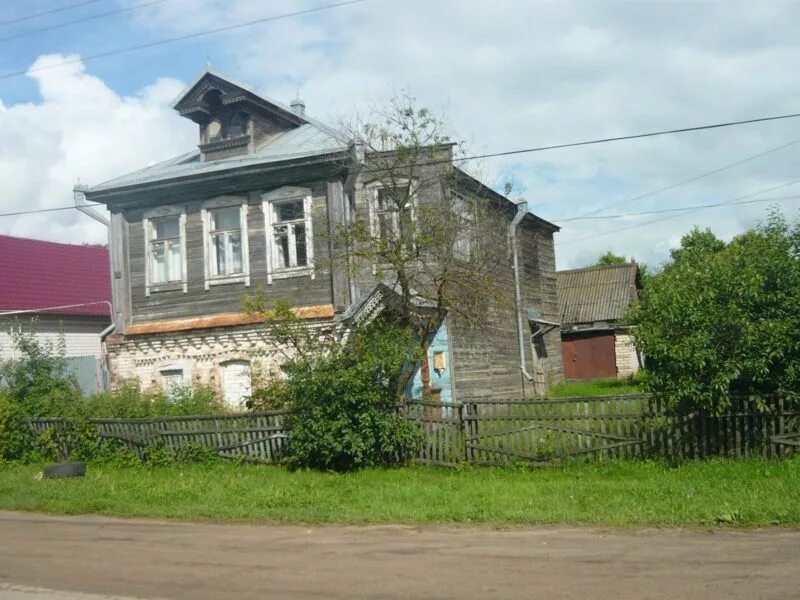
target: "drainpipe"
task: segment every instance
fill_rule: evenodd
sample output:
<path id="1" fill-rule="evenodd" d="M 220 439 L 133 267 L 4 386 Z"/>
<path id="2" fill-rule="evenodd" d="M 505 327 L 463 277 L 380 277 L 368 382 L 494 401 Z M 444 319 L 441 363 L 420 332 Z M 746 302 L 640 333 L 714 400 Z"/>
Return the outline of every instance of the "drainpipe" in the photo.
<path id="1" fill-rule="evenodd" d="M 343 184 L 343 190 L 342 199 L 344 206 L 342 207 L 345 227 L 349 230 L 352 220 L 351 207 L 355 205 L 356 184 L 357 180 L 365 161 L 365 149 L 363 143 L 355 142 L 352 146 L 352 163 L 350 167 L 348 175 Z M 351 304 L 355 302 L 357 298 L 356 282 L 352 272 L 352 262 L 349 256 L 347 257 L 348 283 L 348 288 Z"/>
<path id="2" fill-rule="evenodd" d="M 528 211 L 528 207 L 527 202 L 523 200 L 517 203 L 517 212 L 509 227 L 509 235 L 511 243 L 514 281 L 514 288 L 519 354 L 520 362 L 520 370 L 522 374 L 527 380 L 532 382 L 535 378 L 526 370 L 526 360 L 525 349 L 526 337 L 524 333 L 524 325 L 522 319 L 522 305 L 520 284 L 519 263 L 518 255 L 519 251 L 516 234 L 518 226 Z"/>
<path id="3" fill-rule="evenodd" d="M 108 228 L 110 225 L 110 221 L 86 202 L 85 193 L 89 190 L 88 186 L 76 184 L 73 189 L 74 204 L 76 209 L 106 226 Z"/>

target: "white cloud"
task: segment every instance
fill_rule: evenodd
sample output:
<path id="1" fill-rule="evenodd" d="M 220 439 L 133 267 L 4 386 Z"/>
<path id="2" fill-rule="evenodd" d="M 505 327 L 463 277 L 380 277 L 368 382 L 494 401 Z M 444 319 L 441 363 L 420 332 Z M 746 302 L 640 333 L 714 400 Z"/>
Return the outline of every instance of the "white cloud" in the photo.
<path id="1" fill-rule="evenodd" d="M 242 29 L 207 38 L 214 64 L 271 97 L 287 102 L 299 90 L 313 116 L 334 120 L 404 87 L 430 107 L 446 110 L 454 129 L 480 152 L 504 150 L 796 111 L 796 99 L 800 94 L 800 42 L 794 26 L 800 16 L 800 4 L 789 2 L 756 3 L 748 1 L 681 3 L 518 2 L 514 0 L 408 0 L 402 3 L 372 1 Z M 557 221 L 638 195 L 800 138 L 800 119 L 714 131 L 524 155 L 486 161 L 482 168 L 492 182 L 513 178 L 538 214 Z M 81 72 L 68 73 L 40 72 L 40 86 L 54 96 L 31 108 L 71 114 L 57 87 L 59 76 L 114 106 L 114 124 L 106 132 L 89 120 L 85 137 L 66 125 L 50 127 L 47 136 L 26 136 L 36 119 L 7 125 L 16 137 L 24 137 L 25 156 L 45 157 L 50 172 L 79 171 L 89 184 L 194 146 L 192 126 L 142 92 L 133 98 L 118 98 L 100 82 Z M 692 225 L 710 226 L 727 238 L 764 217 L 765 204 L 699 212 L 640 228 L 570 244 L 572 240 L 646 222 L 651 217 L 566 223 L 556 248 L 560 267 L 586 263 L 607 249 L 656 264 Z M 797 178 L 796 161 L 800 144 L 672 191 L 615 208 L 611 212 L 635 212 L 730 199 Z M 164 36 L 199 31 L 320 5 L 316 0 L 294 0 L 278 4 L 248 0 L 173 0 L 131 13 L 135 25 Z M 124 147 L 117 142 L 131 111 L 148 114 L 160 131 L 156 140 L 139 128 Z M 41 172 L 20 173 L 14 184 L 15 196 L 42 189 Z M 70 160 L 52 156 L 68 142 L 73 149 Z M 800 202 L 787 200 L 779 205 L 794 214 Z M 800 194 L 800 185 L 773 195 Z M 71 188 L 72 179 L 57 186 L 62 192 Z"/>
<path id="2" fill-rule="evenodd" d="M 41 101 L 5 106 L 0 100 L 0 129 L 4 134 L 0 144 L 0 179 L 3 183 L 2 213 L 67 206 L 72 204 L 72 187 L 78 181 L 94 184 L 186 151 L 195 141 L 195 129 L 183 119 L 176 119 L 169 105 L 184 85 L 173 79 L 160 79 L 131 97 L 120 97 L 101 80 L 87 73 L 81 63 L 29 73 L 37 83 Z M 98 243 L 107 241 L 105 228 L 81 213 L 71 210 L 0 219 L 0 233 L 61 241 Z M 77 57 L 49 55 L 38 58 L 31 68 L 44 67 Z"/>

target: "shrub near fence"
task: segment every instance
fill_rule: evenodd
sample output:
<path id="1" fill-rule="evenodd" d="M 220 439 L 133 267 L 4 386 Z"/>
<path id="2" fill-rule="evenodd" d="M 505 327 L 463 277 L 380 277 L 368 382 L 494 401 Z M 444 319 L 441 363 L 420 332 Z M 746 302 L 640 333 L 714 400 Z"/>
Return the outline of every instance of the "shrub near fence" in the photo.
<path id="1" fill-rule="evenodd" d="M 760 411 L 754 404 L 742 399 L 734 401 L 730 410 L 718 416 L 668 411 L 661 399 L 641 395 L 533 400 L 486 400 L 457 404 L 410 402 L 402 409 L 406 417 L 420 427 L 422 442 L 413 459 L 419 462 L 452 466 L 464 463 L 499 464 L 510 462 L 545 462 L 573 457 L 600 458 L 633 458 L 700 459 L 714 456 L 735 458 L 762 457 L 766 459 L 792 453 L 800 444 L 800 409 L 786 407 L 782 399 L 775 399 Z M 202 446 L 224 457 L 261 462 L 276 462 L 280 460 L 288 435 L 284 422 L 289 411 L 271 411 L 251 414 L 173 417 L 146 419 L 93 419 L 89 421 L 102 439 L 113 440 L 142 457 L 149 447 L 160 444 L 173 454 L 185 445 Z M 35 430 L 42 432 L 58 423 L 60 419 L 41 419 L 34 422 Z"/>

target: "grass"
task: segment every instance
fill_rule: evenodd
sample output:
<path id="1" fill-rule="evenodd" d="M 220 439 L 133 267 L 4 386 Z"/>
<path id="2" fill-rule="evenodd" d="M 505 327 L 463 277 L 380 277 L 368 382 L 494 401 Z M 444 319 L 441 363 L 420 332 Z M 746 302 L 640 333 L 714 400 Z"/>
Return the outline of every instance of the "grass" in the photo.
<path id="1" fill-rule="evenodd" d="M 511 525 L 545 523 L 614 526 L 713 526 L 721 523 L 744 527 L 774 525 L 800 527 L 800 458 L 769 463 L 754 460 L 738 462 L 722 460 L 688 463 L 677 467 L 645 462 L 614 462 L 597 465 L 573 464 L 538 470 L 523 468 L 468 468 L 457 470 L 422 467 L 403 469 L 377 469 L 345 474 L 292 471 L 270 466 L 238 466 L 226 464 L 120 468 L 90 464 L 86 479 L 36 480 L 37 466 L 7 465 L 0 467 L 0 509 L 70 514 L 98 513 L 108 515 L 202 520 L 325 523 L 441 523 Z"/>
<path id="2" fill-rule="evenodd" d="M 644 392 L 640 382 L 635 379 L 600 379 L 573 381 L 565 381 L 551 388 L 548 392 L 548 396 L 555 398 L 562 397 L 576 397 L 639 394 Z"/>

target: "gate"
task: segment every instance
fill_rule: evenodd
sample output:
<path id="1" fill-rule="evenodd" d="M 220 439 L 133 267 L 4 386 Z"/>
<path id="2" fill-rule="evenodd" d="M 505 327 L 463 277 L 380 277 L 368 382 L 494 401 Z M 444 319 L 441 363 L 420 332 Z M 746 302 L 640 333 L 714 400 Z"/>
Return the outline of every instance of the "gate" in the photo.
<path id="1" fill-rule="evenodd" d="M 547 461 L 582 455 L 592 455 L 617 458 L 638 456 L 642 454 L 645 427 L 642 418 L 647 399 L 641 395 L 615 398 L 567 398 L 554 400 L 524 401 L 501 400 L 474 402 L 465 405 L 464 417 L 466 461 L 479 464 L 494 464 L 519 461 L 532 462 Z"/>

